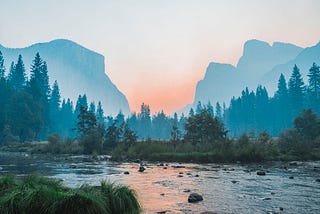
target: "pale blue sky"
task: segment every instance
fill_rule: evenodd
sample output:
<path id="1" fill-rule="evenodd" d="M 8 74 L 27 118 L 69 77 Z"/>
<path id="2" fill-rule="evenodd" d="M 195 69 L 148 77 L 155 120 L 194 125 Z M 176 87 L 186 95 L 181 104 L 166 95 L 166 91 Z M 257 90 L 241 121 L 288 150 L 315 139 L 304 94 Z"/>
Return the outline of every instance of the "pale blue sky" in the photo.
<path id="1" fill-rule="evenodd" d="M 196 82 L 203 77 L 206 67 L 210 61 L 224 62 L 235 64 L 241 55 L 244 41 L 255 38 L 269 42 L 278 41 L 293 43 L 302 47 L 311 46 L 320 41 L 320 1 L 316 0 L 191 0 L 129 0 L 125 1 L 91 0 L 0 0 L 1 9 L 0 16 L 0 44 L 9 47 L 24 47 L 39 42 L 44 42 L 59 38 L 70 39 L 105 56 L 107 73 L 120 90 L 126 94 L 133 110 L 137 110 L 142 102 L 150 103 L 153 110 L 164 109 L 168 111 L 176 110 L 188 103 L 192 103 Z"/>

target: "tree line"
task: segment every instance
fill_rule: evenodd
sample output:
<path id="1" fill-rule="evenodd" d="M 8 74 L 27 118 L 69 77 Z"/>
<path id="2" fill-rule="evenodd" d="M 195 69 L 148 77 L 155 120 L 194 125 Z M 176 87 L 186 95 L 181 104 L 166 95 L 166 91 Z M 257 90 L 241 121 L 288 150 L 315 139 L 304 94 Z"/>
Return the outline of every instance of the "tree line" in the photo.
<path id="1" fill-rule="evenodd" d="M 278 82 L 278 89 L 273 97 L 269 97 L 267 90 L 264 86 L 258 86 L 255 92 L 246 88 L 238 98 L 233 97 L 228 107 L 217 102 L 214 107 L 209 101 L 205 106 L 199 101 L 195 109 L 191 108 L 188 116 L 183 114 L 179 117 L 176 113 L 172 117 L 167 115 L 162 111 L 152 115 L 149 105 L 142 103 L 140 112 L 134 113 L 127 117 L 120 111 L 116 116 L 105 116 L 100 101 L 97 105 L 93 102 L 89 103 L 86 95 L 79 95 L 75 107 L 70 99 L 62 99 L 57 80 L 50 88 L 47 64 L 37 53 L 30 67 L 29 79 L 26 74 L 26 70 L 20 54 L 16 63 L 12 62 L 7 76 L 4 64 L 4 59 L 0 51 L 0 103 L 1 107 L 0 116 L 1 143 L 16 141 L 21 142 L 46 139 L 49 134 L 58 133 L 62 139 L 81 137 L 83 132 L 79 128 L 79 121 L 83 116 L 85 111 L 95 117 L 95 124 L 103 131 L 102 135 L 104 140 L 112 142 L 129 141 L 128 138 L 140 140 L 154 139 L 159 140 L 182 139 L 187 133 L 188 121 L 195 116 L 194 123 L 199 125 L 201 121 L 197 117 L 205 112 L 226 126 L 228 137 L 240 136 L 243 132 L 255 136 L 263 130 L 276 137 L 283 129 L 292 127 L 292 120 L 304 109 L 311 108 L 316 114 L 320 114 L 320 75 L 319 66 L 314 63 L 309 70 L 308 77 L 308 85 L 304 84 L 299 69 L 295 64 L 288 85 L 282 73 Z M 78 118 L 82 111 L 82 116 Z"/>

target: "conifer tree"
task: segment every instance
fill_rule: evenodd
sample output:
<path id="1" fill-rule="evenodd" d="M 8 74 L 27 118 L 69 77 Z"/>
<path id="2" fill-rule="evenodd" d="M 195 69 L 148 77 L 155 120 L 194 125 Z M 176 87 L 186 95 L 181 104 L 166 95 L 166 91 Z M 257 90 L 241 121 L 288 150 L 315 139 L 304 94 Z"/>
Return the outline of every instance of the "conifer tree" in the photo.
<path id="1" fill-rule="evenodd" d="M 316 113 L 320 114 L 320 67 L 315 63 L 314 62 L 312 66 L 309 70 L 308 77 L 309 77 L 308 82 L 309 82 L 308 91 L 308 99 L 309 107 L 311 107 Z"/>
<path id="2" fill-rule="evenodd" d="M 293 118 L 300 114 L 304 106 L 305 86 L 298 67 L 295 65 L 293 69 L 293 71 L 288 84 L 289 88 L 288 86 L 289 97 L 291 106 L 291 117 Z"/>
<path id="3" fill-rule="evenodd" d="M 95 114 L 96 110 L 95 103 L 93 102 L 91 102 L 89 106 L 89 111 L 94 114 Z"/>
<path id="4" fill-rule="evenodd" d="M 5 78 L 5 71 L 4 60 L 1 50 L 0 52 L 0 80 Z"/>
<path id="5" fill-rule="evenodd" d="M 14 66 L 11 65 L 9 76 L 9 82 L 13 88 L 17 91 L 22 91 L 24 88 L 26 84 L 26 73 L 24 64 L 21 55 L 19 55 L 17 62 Z"/>
<path id="6" fill-rule="evenodd" d="M 99 100 L 96 112 L 96 116 L 97 120 L 100 124 L 105 124 L 105 120 L 104 113 L 101 102 Z"/>
<path id="7" fill-rule="evenodd" d="M 57 81 L 55 81 L 53 86 L 52 89 L 50 99 L 50 132 L 53 133 L 57 133 L 59 132 L 61 128 L 60 125 L 59 120 L 63 118 L 60 117 L 61 110 L 60 107 L 61 101 L 61 97 L 59 87 Z"/>
<path id="8" fill-rule="evenodd" d="M 216 117 L 220 119 L 222 119 L 222 110 L 221 106 L 219 102 L 217 102 L 216 105 Z"/>

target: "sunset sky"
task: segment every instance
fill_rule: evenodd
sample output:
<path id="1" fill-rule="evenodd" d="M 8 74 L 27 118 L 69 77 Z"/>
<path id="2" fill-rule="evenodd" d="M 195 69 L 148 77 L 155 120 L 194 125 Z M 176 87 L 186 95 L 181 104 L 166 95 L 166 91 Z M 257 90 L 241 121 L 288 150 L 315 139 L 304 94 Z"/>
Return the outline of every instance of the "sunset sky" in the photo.
<path id="1" fill-rule="evenodd" d="M 149 104 L 153 112 L 158 111 L 162 109 L 169 113 L 179 109 L 192 102 L 197 81 L 203 78 L 207 65 L 212 61 L 236 64 L 241 55 L 244 42 L 253 38 L 269 42 L 280 41 L 291 43 L 304 47 L 311 46 L 320 41 L 320 0 L 267 0 L 263 1 L 249 0 L 129 0 L 126 1 L 88 0 L 30 0 L 26 1 L 10 0 L 1 0 L 0 25 L 0 44 L 9 47 L 25 47 L 37 42 L 45 42 L 59 38 L 70 39 L 105 56 L 106 72 L 111 79 L 126 96 L 133 111 L 138 111 L 142 102 Z"/>

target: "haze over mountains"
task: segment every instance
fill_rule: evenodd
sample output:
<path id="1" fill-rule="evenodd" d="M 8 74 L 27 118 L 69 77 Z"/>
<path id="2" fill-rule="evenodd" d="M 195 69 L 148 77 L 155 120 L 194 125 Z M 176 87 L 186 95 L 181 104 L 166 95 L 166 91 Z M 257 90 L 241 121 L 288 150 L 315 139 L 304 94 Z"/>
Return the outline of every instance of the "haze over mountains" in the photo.
<path id="1" fill-rule="evenodd" d="M 306 48 L 302 48 L 295 45 L 287 43 L 275 42 L 271 45 L 263 41 L 255 40 L 249 40 L 244 44 L 243 53 L 236 66 L 215 62 L 209 63 L 204 78 L 197 83 L 194 99 L 193 103 L 178 112 L 188 113 L 189 109 L 196 106 L 199 100 L 204 104 L 210 101 L 213 105 L 217 102 L 228 104 L 232 96 L 241 96 L 241 91 L 247 87 L 251 90 L 255 90 L 258 85 L 260 84 L 266 87 L 271 96 L 277 88 L 278 78 L 282 72 L 288 82 L 294 65 L 297 64 L 306 84 L 307 80 L 307 74 L 313 62 L 320 64 L 320 43 L 314 46 Z M 51 86 L 54 80 L 58 80 L 59 85 L 61 92 L 62 98 L 70 98 L 75 102 L 80 94 L 87 94 L 89 101 L 101 101 L 106 115 L 112 114 L 113 115 L 117 114 L 120 110 L 127 116 L 130 112 L 129 105 L 125 95 L 121 93 L 108 77 L 105 72 L 104 56 L 81 46 L 76 43 L 69 40 L 61 39 L 45 43 L 38 43 L 25 48 L 7 48 L 0 45 L 0 50 L 3 54 L 5 60 L 5 64 L 8 73 L 10 67 L 10 63 L 17 60 L 19 54 L 22 54 L 27 73 L 29 71 L 30 65 L 36 53 L 39 52 L 42 58 L 47 62 L 49 72 L 50 82 Z"/>
<path id="2" fill-rule="evenodd" d="M 215 62 L 211 62 L 208 66 L 204 78 L 197 83 L 194 99 L 193 103 L 185 107 L 181 112 L 187 113 L 191 107 L 195 107 L 199 101 L 205 104 L 209 101 L 213 104 L 219 101 L 220 103 L 225 102 L 227 105 L 232 97 L 241 95 L 241 91 L 247 87 L 251 90 L 255 90 L 259 84 L 260 84 L 266 87 L 271 96 L 277 88 L 278 80 L 281 73 L 283 73 L 287 81 L 289 80 L 294 64 L 297 64 L 306 84 L 307 80 L 307 74 L 313 62 L 320 64 L 320 43 L 312 47 L 306 48 L 304 49 L 295 45 L 286 43 L 275 42 L 271 45 L 263 41 L 255 40 L 249 40 L 244 45 L 243 54 L 240 58 L 236 67 L 230 64 L 223 64 Z"/>
<path id="3" fill-rule="evenodd" d="M 111 81 L 105 72 L 104 56 L 95 52 L 85 48 L 78 44 L 72 41 L 63 39 L 59 39 L 44 43 L 38 43 L 25 48 L 7 48 L 0 45 L 0 50 L 4 56 L 6 69 L 8 73 L 12 61 L 16 61 L 20 53 L 22 55 L 26 70 L 28 73 L 30 68 L 31 63 L 34 58 L 36 53 L 39 52 L 42 58 L 47 62 L 50 81 L 50 86 L 56 79 L 58 82 L 62 98 L 69 98 L 75 103 L 79 95 L 86 94 L 88 98 L 88 102 L 95 101 L 96 105 L 100 100 L 106 115 L 112 114 L 113 115 L 117 114 L 120 110 L 125 114 L 129 114 L 130 110 L 128 102 L 126 98 Z"/>

